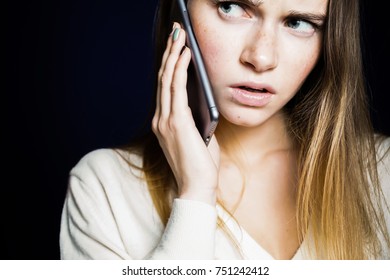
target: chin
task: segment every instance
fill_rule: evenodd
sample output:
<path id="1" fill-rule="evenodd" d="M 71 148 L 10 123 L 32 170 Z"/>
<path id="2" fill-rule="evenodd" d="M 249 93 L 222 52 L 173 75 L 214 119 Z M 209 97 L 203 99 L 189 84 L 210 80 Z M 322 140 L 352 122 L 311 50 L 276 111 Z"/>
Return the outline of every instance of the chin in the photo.
<path id="1" fill-rule="evenodd" d="M 221 115 L 227 122 L 237 126 L 248 127 L 255 127 L 260 126 L 267 122 L 271 120 L 278 120 L 281 115 L 280 113 L 281 111 L 274 107 L 267 106 L 262 108 L 245 106 L 238 106 L 234 104 L 233 106 L 219 106 L 219 110 Z"/>
<path id="2" fill-rule="evenodd" d="M 247 127 L 249 128 L 258 126 L 265 122 L 268 118 L 267 119 L 264 115 L 260 116 L 257 113 L 255 117 L 254 114 L 243 113 L 241 114 L 233 114 L 229 114 L 223 115 L 227 122 L 238 126 Z"/>
<path id="3" fill-rule="evenodd" d="M 264 122 L 259 121 L 259 122 L 250 121 L 242 120 L 237 120 L 233 122 L 231 122 L 231 123 L 238 126 L 250 128 L 252 127 L 256 127 L 262 124 Z"/>

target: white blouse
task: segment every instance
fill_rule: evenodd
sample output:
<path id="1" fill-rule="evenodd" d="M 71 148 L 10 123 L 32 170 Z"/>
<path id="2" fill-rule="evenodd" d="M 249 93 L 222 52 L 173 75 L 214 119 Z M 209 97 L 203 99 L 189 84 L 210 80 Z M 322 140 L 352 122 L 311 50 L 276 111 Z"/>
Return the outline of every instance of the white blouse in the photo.
<path id="1" fill-rule="evenodd" d="M 61 223 L 60 240 L 61 259 L 200 259 L 273 259 L 271 255 L 263 248 L 219 206 L 215 207 L 202 202 L 180 199 L 174 199 L 170 218 L 166 227 L 162 224 L 151 199 L 148 189 L 140 171 L 130 167 L 123 158 L 111 149 L 99 149 L 86 154 L 70 172 L 69 185 L 63 208 Z M 378 164 L 380 179 L 386 200 L 390 203 L 390 152 Z M 240 251 L 234 242 L 216 225 L 218 216 L 222 218 L 232 235 L 239 245 Z M 304 251 L 307 242 L 311 240 L 307 236 L 292 259 L 308 259 Z M 390 148 L 390 137 L 384 143 L 379 150 L 378 154 L 383 155 L 385 151 Z M 133 163 L 140 164 L 142 158 L 133 154 L 125 154 Z M 390 213 L 386 212 L 386 218 L 387 226 L 390 232 Z M 390 259 L 390 252 L 386 249 L 383 258 Z"/>

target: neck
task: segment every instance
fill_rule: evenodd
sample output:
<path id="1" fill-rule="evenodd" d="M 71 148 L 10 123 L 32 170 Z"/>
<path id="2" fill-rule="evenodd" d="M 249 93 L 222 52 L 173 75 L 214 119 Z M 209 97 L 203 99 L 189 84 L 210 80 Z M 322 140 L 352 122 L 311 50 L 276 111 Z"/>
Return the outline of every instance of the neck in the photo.
<path id="1" fill-rule="evenodd" d="M 220 129 L 225 132 L 217 132 L 217 136 L 221 146 L 221 150 L 228 154 L 235 153 L 235 151 L 239 151 L 245 158 L 245 162 L 251 163 L 258 160 L 271 153 L 278 151 L 288 151 L 293 149 L 293 142 L 289 134 L 284 113 L 278 113 L 259 126 L 249 127 L 238 126 L 228 122 L 222 118 Z M 236 154 L 235 157 L 240 156 Z M 220 140 L 220 135 L 222 139 Z"/>

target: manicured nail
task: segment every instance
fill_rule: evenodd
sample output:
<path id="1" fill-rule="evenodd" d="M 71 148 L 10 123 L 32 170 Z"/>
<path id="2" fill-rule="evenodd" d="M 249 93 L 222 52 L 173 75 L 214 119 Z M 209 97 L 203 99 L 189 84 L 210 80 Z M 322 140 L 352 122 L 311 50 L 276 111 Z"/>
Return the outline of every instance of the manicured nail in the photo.
<path id="1" fill-rule="evenodd" d="M 176 28 L 180 27 L 180 25 L 176 22 L 174 22 L 172 28 L 170 35 L 174 35 L 173 34 Z"/>
<path id="2" fill-rule="evenodd" d="M 173 41 L 176 41 L 178 38 L 180 32 L 180 28 L 175 28 L 174 32 L 173 33 Z"/>

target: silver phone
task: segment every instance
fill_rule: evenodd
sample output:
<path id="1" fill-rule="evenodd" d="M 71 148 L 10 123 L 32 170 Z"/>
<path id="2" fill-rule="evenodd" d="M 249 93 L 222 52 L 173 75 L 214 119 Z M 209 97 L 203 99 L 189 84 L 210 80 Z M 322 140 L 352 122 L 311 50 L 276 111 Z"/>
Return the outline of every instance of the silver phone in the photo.
<path id="1" fill-rule="evenodd" d="M 189 15 L 187 11 L 186 0 L 176 0 L 178 5 L 181 23 L 186 32 L 186 43 L 191 51 L 192 59 L 188 69 L 188 80 L 187 84 L 188 100 L 196 126 L 200 133 L 206 145 L 208 145 L 211 138 L 214 133 L 218 123 L 219 117 L 219 113 L 215 103 L 212 90 L 199 47 L 193 31 Z"/>

